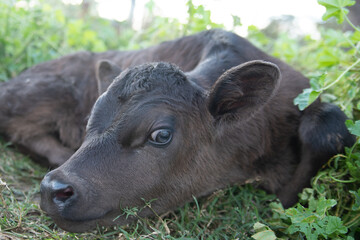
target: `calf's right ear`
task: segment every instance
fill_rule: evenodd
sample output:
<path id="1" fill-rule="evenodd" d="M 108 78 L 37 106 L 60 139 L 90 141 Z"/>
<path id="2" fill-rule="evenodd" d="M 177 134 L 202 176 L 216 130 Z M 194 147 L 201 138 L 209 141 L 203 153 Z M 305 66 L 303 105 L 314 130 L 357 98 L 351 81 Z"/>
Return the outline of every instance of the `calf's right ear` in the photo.
<path id="1" fill-rule="evenodd" d="M 100 60 L 96 65 L 96 77 L 99 95 L 106 91 L 108 87 L 113 81 L 121 72 L 121 68 L 114 63 L 109 60 Z"/>
<path id="2" fill-rule="evenodd" d="M 245 63 L 230 69 L 221 75 L 214 85 L 209 94 L 208 101 L 208 107 L 209 111 L 215 119 L 220 119 L 226 116 L 236 116 L 237 119 L 246 119 L 259 109 L 269 100 L 276 90 L 280 79 L 280 70 L 275 64 L 268 62 L 257 60 Z"/>

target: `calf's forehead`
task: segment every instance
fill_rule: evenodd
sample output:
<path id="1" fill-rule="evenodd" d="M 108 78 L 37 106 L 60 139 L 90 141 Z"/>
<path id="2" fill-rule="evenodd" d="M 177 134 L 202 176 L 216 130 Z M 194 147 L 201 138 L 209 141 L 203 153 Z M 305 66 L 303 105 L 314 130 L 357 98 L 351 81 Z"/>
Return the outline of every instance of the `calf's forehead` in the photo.
<path id="1" fill-rule="evenodd" d="M 97 133 L 119 129 L 130 129 L 137 126 L 151 126 L 159 122 L 165 122 L 167 120 L 173 119 L 167 122 L 172 122 L 182 116 L 186 117 L 187 113 L 197 111 L 192 104 L 192 102 L 174 95 L 161 93 L 160 91 L 154 91 L 133 95 L 130 99 L 123 101 L 107 93 L 100 97 L 95 105 L 89 121 L 89 128 L 93 128 Z"/>
<path id="2" fill-rule="evenodd" d="M 177 66 L 167 63 L 160 62 L 158 63 L 153 63 L 145 64 L 128 69 L 121 73 L 114 81 L 108 90 L 109 94 L 118 98 L 124 101 L 128 100 L 134 96 L 141 95 L 147 93 L 156 94 L 171 95 L 175 92 L 181 92 L 181 89 L 189 85 L 189 83 L 185 75 Z"/>
<path id="3" fill-rule="evenodd" d="M 167 116 L 175 114 L 180 115 L 189 111 L 193 111 L 193 99 L 203 95 L 201 91 L 193 86 L 179 68 L 173 65 L 166 63 L 152 63 L 138 66 L 127 70 L 117 77 L 114 82 L 109 88 L 98 100 L 95 105 L 89 122 L 90 128 L 96 128 L 97 132 L 103 132 L 115 128 L 115 126 L 137 122 L 138 118 L 145 122 L 149 118 L 153 119 L 159 115 Z"/>

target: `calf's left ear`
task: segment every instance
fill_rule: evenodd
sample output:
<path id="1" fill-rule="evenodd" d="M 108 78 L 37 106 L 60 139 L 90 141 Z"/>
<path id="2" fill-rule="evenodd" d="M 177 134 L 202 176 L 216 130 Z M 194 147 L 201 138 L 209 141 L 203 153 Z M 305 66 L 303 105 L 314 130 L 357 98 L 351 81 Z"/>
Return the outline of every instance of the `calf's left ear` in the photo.
<path id="1" fill-rule="evenodd" d="M 113 81 L 121 72 L 121 68 L 111 61 L 109 60 L 99 60 L 101 61 L 97 62 L 95 71 L 96 73 L 96 77 L 98 88 L 99 95 L 106 91 L 108 87 Z"/>
<path id="2" fill-rule="evenodd" d="M 230 69 L 221 75 L 214 85 L 209 94 L 208 101 L 208 109 L 215 119 L 219 119 L 226 115 L 235 115 L 240 118 L 246 118 L 250 116 L 265 104 L 271 97 L 277 88 L 281 76 L 279 68 L 275 64 L 268 62 L 257 60 L 245 63 Z"/>

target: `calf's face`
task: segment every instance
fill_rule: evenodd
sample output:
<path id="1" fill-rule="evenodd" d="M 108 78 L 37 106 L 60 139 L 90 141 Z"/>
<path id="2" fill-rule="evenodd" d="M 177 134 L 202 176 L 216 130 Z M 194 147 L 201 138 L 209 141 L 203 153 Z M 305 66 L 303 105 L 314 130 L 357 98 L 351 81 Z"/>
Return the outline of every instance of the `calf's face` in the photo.
<path id="1" fill-rule="evenodd" d="M 175 66 L 164 63 L 145 64 L 122 72 L 95 104 L 88 123 L 86 138 L 79 150 L 64 164 L 46 175 L 41 186 L 41 208 L 47 212 L 61 228 L 74 232 L 82 232 L 99 225 L 125 224 L 136 217 L 125 217 L 124 208 L 139 207 L 138 216 L 146 217 L 155 212 L 159 214 L 183 204 L 194 196 L 201 196 L 232 183 L 243 181 L 248 177 L 241 167 L 234 167 L 234 158 L 232 151 L 239 143 L 233 144 L 223 133 L 227 127 L 237 122 L 246 121 L 270 98 L 276 88 L 280 74 L 276 66 L 268 62 L 254 61 L 228 70 L 219 78 L 210 91 L 202 89 L 192 82 Z M 151 201 L 151 207 L 143 207 L 147 201 Z M 229 144 L 228 148 L 223 148 L 224 144 Z"/>

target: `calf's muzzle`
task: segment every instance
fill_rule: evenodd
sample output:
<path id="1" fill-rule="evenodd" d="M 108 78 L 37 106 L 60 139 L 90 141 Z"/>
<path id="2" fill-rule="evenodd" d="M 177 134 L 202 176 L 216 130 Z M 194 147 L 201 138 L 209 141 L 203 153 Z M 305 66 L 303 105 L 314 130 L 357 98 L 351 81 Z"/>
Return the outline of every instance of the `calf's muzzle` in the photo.
<path id="1" fill-rule="evenodd" d="M 56 211 L 61 215 L 66 216 L 67 209 L 71 209 L 71 208 L 77 201 L 79 197 L 75 187 L 62 178 L 52 176 L 52 172 L 49 172 L 44 178 L 41 184 L 40 190 L 41 192 L 41 208 L 43 209 L 51 215 Z"/>
<path id="2" fill-rule="evenodd" d="M 75 193 L 74 189 L 71 185 L 56 179 L 51 180 L 50 176 L 46 175 L 44 179 L 41 184 L 41 192 L 46 200 L 44 199 L 46 201 L 50 201 L 54 204 L 57 205 L 61 205 L 63 206 L 69 204 L 77 197 Z"/>

